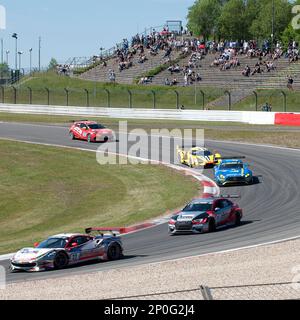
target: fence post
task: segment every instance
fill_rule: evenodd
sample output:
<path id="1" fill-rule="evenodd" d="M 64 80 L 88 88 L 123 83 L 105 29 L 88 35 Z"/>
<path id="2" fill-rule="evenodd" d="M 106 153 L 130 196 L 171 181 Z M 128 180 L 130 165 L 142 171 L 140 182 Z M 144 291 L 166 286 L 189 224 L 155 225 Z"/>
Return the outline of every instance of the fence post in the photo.
<path id="1" fill-rule="evenodd" d="M 180 110 L 179 109 L 179 92 L 176 90 L 174 90 L 174 92 L 176 95 L 176 109 Z"/>
<path id="2" fill-rule="evenodd" d="M 50 92 L 49 88 L 46 87 L 45 89 L 47 92 L 47 103 L 49 107 L 50 104 Z"/>
<path id="3" fill-rule="evenodd" d="M 228 110 L 231 111 L 232 102 L 231 99 L 231 94 L 227 89 L 224 93 L 228 95 L 229 100 L 228 101 Z"/>
<path id="4" fill-rule="evenodd" d="M 200 290 L 204 300 L 211 300 L 209 301 L 213 300 L 213 296 L 212 295 L 209 287 L 204 286 L 200 286 Z"/>
<path id="5" fill-rule="evenodd" d="M 6 102 L 5 101 L 5 91 L 3 86 L 1 86 L 2 99 L 2 103 Z"/>
<path id="6" fill-rule="evenodd" d="M 205 94 L 203 90 L 200 90 L 200 92 L 202 96 L 202 101 L 203 111 L 205 108 Z"/>
<path id="7" fill-rule="evenodd" d="M 86 99 L 87 103 L 87 107 L 89 107 L 90 103 L 89 102 L 89 91 L 86 89 L 83 90 L 85 91 L 87 96 L 86 97 L 87 101 Z"/>
<path id="8" fill-rule="evenodd" d="M 156 92 L 153 90 L 151 90 L 153 97 L 153 109 L 156 109 Z"/>
<path id="9" fill-rule="evenodd" d="M 64 88 L 64 89 L 66 93 L 66 105 L 69 106 L 69 90 L 66 88 Z"/>
<path id="10" fill-rule="evenodd" d="M 127 91 L 129 95 L 129 108 L 132 108 L 132 93 L 128 88 Z"/>
<path id="11" fill-rule="evenodd" d="M 31 87 L 27 87 L 29 91 L 29 103 L 31 106 L 32 102 L 32 88 Z"/>
<path id="12" fill-rule="evenodd" d="M 111 107 L 111 103 L 110 92 L 108 89 L 104 88 L 104 90 L 107 94 L 107 107 L 110 108 Z"/>
<path id="13" fill-rule="evenodd" d="M 255 96 L 255 110 L 258 111 L 258 95 L 256 91 L 253 91 L 253 93 Z"/>
<path id="14" fill-rule="evenodd" d="M 285 92 L 283 91 L 281 91 L 282 96 L 283 94 L 284 107 L 283 105 L 284 111 L 285 112 L 287 112 L 287 96 Z"/>
<path id="15" fill-rule="evenodd" d="M 17 88 L 14 86 L 12 86 L 14 93 L 14 104 L 17 104 Z"/>

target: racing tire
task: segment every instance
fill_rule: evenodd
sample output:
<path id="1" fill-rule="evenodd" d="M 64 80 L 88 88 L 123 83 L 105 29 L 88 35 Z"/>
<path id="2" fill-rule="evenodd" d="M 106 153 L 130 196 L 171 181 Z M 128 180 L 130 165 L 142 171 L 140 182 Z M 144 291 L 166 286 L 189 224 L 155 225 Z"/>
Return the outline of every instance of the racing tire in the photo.
<path id="1" fill-rule="evenodd" d="M 184 161 L 183 163 L 182 158 L 179 154 L 178 156 L 178 163 L 182 165 L 184 165 Z"/>
<path id="2" fill-rule="evenodd" d="M 194 167 L 194 166 L 192 162 L 190 161 L 189 160 L 188 165 L 192 170 Z"/>
<path id="3" fill-rule="evenodd" d="M 71 140 L 76 140 L 76 139 L 73 133 L 71 131 L 70 134 L 69 133 Z"/>
<path id="4" fill-rule="evenodd" d="M 254 181 L 254 177 L 252 177 L 251 181 L 248 182 L 247 185 L 253 185 L 255 180 Z"/>
<path id="5" fill-rule="evenodd" d="M 87 137 L 87 141 L 88 143 L 92 143 L 91 136 L 92 135 L 88 135 Z"/>
<path id="6" fill-rule="evenodd" d="M 54 261 L 54 268 L 58 270 L 61 269 L 63 269 L 67 267 L 69 262 L 69 259 L 65 253 L 61 252 L 60 252 L 55 256 Z"/>
<path id="7" fill-rule="evenodd" d="M 113 261 L 121 259 L 122 255 L 121 249 L 119 245 L 117 244 L 111 244 L 113 245 L 109 246 L 107 253 L 107 257 L 109 261 Z"/>
<path id="8" fill-rule="evenodd" d="M 209 222 L 209 233 L 215 232 L 216 230 L 216 224 L 214 219 L 210 219 Z"/>
<path id="9" fill-rule="evenodd" d="M 235 226 L 237 227 L 241 225 L 241 217 L 240 213 L 236 213 L 235 218 Z"/>

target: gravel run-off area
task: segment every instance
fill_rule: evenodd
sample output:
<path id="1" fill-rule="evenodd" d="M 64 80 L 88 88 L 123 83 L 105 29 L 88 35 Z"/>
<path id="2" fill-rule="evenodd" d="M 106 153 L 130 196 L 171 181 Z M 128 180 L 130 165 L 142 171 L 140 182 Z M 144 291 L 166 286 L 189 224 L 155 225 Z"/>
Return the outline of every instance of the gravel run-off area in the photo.
<path id="1" fill-rule="evenodd" d="M 7 300 L 32 300 L 91 299 L 95 300 L 120 298 L 131 299 L 143 299 L 174 300 L 178 299 L 199 300 L 203 298 L 201 291 L 197 290 L 201 285 L 210 287 L 213 298 L 218 299 L 242 300 L 247 299 L 300 299 L 300 284 L 294 283 L 300 280 L 300 239 L 280 243 L 222 253 L 212 254 L 140 266 L 66 277 L 12 284 L 7 285 L 5 289 L 0 290 L 0 300 Z"/>

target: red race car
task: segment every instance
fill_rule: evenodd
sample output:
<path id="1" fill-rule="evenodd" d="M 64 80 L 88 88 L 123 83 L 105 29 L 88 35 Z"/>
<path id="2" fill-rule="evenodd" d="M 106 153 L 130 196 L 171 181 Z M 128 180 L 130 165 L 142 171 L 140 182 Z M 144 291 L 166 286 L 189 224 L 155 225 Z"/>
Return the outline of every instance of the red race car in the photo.
<path id="1" fill-rule="evenodd" d="M 77 140 L 75 139 L 87 141 L 90 143 L 95 142 L 108 142 L 115 141 L 115 135 L 113 131 L 96 122 L 84 120 L 82 121 L 74 121 L 74 122 L 69 131 L 70 136 L 72 140 Z"/>
<path id="2" fill-rule="evenodd" d="M 168 228 L 171 235 L 183 233 L 199 233 L 214 232 L 216 229 L 231 225 L 238 226 L 241 224 L 241 220 L 243 216 L 243 211 L 239 206 L 226 198 L 236 198 L 232 196 L 224 197 L 221 196 L 220 198 L 196 199 L 187 205 L 182 211 L 171 217 Z"/>

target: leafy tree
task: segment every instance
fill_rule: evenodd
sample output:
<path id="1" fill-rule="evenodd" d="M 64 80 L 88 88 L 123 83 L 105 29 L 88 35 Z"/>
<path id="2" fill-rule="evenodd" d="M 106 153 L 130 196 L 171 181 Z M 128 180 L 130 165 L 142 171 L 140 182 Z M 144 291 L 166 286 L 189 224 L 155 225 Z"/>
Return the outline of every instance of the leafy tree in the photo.
<path id="1" fill-rule="evenodd" d="M 272 0 L 261 0 L 260 8 L 257 17 L 253 22 L 250 28 L 250 34 L 257 39 L 271 39 L 272 29 L 272 19 L 273 13 Z M 291 21 L 292 19 L 292 4 L 287 0 L 274 0 L 274 5 L 275 9 L 274 13 L 274 41 L 277 41 L 281 36 L 284 31 Z"/>
<path id="2" fill-rule="evenodd" d="M 289 44 L 293 41 L 300 43 L 300 30 L 296 30 L 292 27 L 291 23 L 285 30 L 282 35 L 281 40 L 285 48 L 287 48 Z"/>
<path id="3" fill-rule="evenodd" d="M 217 31 L 217 26 L 218 28 L 217 22 L 221 12 L 222 1 L 218 0 L 197 0 L 193 6 L 189 8 L 188 19 L 188 25 L 190 30 L 197 36 L 203 36 L 204 40 L 208 40 L 211 35 L 216 35 Z"/>
<path id="4" fill-rule="evenodd" d="M 221 37 L 227 39 L 236 40 L 240 40 L 247 39 L 249 35 L 248 30 L 248 24 L 246 8 L 246 2 L 242 0 L 229 0 L 223 7 L 221 15 L 218 22 L 219 24 L 219 29 Z"/>
<path id="5" fill-rule="evenodd" d="M 273 13 L 273 1 L 274 3 L 274 42 L 281 39 L 286 43 L 289 39 L 297 37 L 299 32 L 293 29 L 291 22 L 293 17 L 292 12 L 292 6 L 300 4 L 300 0 L 221 0 L 196 0 L 193 6 L 189 8 L 188 19 L 188 25 L 191 31 L 197 36 L 203 36 L 206 41 L 212 36 L 230 40 L 248 40 L 252 39 L 261 40 L 271 40 Z"/>
<path id="6" fill-rule="evenodd" d="M 48 66 L 48 70 L 51 71 L 49 70 L 54 70 L 58 64 L 57 60 L 54 58 L 52 58 Z"/>
<path id="7" fill-rule="evenodd" d="M 300 9 L 298 12 L 298 9 L 296 14 L 294 11 L 293 15 L 293 19 L 291 22 L 284 31 L 281 38 L 283 45 L 284 43 L 285 48 L 287 48 L 290 42 L 295 41 L 299 43 L 300 43 L 300 29 L 299 27 L 300 21 L 297 15 L 300 14 Z M 300 5 L 300 0 L 299 0 L 292 4 L 295 5 Z"/>
<path id="8" fill-rule="evenodd" d="M 3 63 L 2 65 L 0 62 L 0 73 L 2 77 L 7 76 L 9 76 L 9 67 L 7 63 Z"/>

